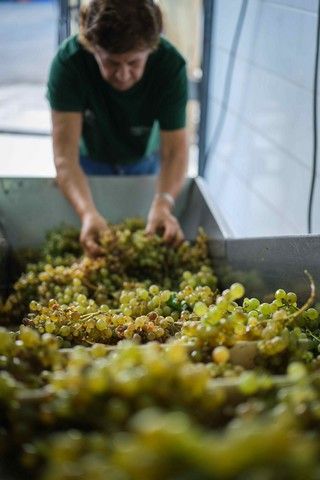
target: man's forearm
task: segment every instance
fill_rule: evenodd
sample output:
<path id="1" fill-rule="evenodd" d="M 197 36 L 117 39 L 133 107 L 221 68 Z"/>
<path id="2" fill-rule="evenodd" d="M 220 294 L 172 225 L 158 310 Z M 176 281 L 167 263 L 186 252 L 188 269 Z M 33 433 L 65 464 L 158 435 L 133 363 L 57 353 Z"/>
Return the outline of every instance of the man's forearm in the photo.
<path id="1" fill-rule="evenodd" d="M 188 160 L 186 151 L 183 151 L 171 156 L 164 156 L 161 161 L 161 167 L 157 182 L 156 193 L 166 192 L 170 194 L 174 198 L 176 198 L 180 191 L 184 183 L 185 178 L 187 169 L 187 164 Z"/>
<path id="2" fill-rule="evenodd" d="M 188 159 L 188 138 L 186 129 L 180 129 L 182 130 L 170 131 L 161 131 L 161 166 L 156 189 L 157 194 L 164 192 L 168 193 L 175 199 L 179 193 L 183 185 L 186 174 Z"/>
<path id="3" fill-rule="evenodd" d="M 161 168 L 157 183 L 156 192 L 150 208 L 146 230 L 148 234 L 153 234 L 160 230 L 162 231 L 164 240 L 175 245 L 179 245 L 184 236 L 178 221 L 171 212 L 174 205 L 174 200 L 181 190 L 185 177 L 187 162 L 187 153 L 180 149 L 179 154 L 162 157 Z"/>
<path id="4" fill-rule="evenodd" d="M 82 221 L 84 216 L 91 213 L 94 214 L 97 212 L 94 203 L 87 178 L 79 165 L 74 163 L 70 167 L 68 162 L 62 158 L 56 158 L 55 163 L 57 167 L 57 181 L 60 188 L 79 216 Z"/>

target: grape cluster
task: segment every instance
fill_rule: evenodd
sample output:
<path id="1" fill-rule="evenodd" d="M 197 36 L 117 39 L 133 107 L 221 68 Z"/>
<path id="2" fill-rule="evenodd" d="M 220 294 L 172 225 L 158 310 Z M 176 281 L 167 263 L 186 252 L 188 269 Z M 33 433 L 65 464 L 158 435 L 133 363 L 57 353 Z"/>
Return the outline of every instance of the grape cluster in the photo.
<path id="1" fill-rule="evenodd" d="M 22 474 L 39 480 L 110 479 L 114 480 L 227 479 L 319 478 L 320 466 L 318 454 L 320 419 L 320 325 L 318 311 L 313 306 L 315 288 L 311 279 L 311 296 L 301 307 L 295 293 L 278 289 L 269 303 L 246 297 L 243 284 L 236 282 L 222 292 L 217 289 L 217 279 L 212 268 L 205 234 L 201 230 L 194 244 L 185 241 L 176 249 L 166 245 L 160 237 L 145 236 L 141 219 L 128 219 L 104 233 L 100 241 L 105 253 L 94 260 L 81 255 L 77 231 L 69 228 L 51 232 L 37 257 L 16 280 L 9 296 L 0 307 L 3 320 L 17 323 L 13 331 L 0 326 L 0 452 L 3 458 L 9 458 L 16 477 Z"/>
<path id="2" fill-rule="evenodd" d="M 319 314 L 315 308 L 309 308 L 309 303 L 298 309 L 296 295 L 292 292 L 285 292 L 282 288 L 276 291 L 273 300 L 269 303 L 262 303 L 256 298 L 244 298 L 242 305 L 236 302 L 244 295 L 243 285 L 236 283 L 218 295 L 214 303 L 209 305 L 202 301 L 195 302 L 192 313 L 200 318 L 198 320 L 194 318 L 189 320 L 182 325 L 180 341 L 193 349 L 191 356 L 198 361 L 207 361 L 212 357 L 215 362 L 223 364 L 229 362 L 233 347 L 244 341 L 249 345 L 247 350 L 254 346 L 258 357 L 267 359 L 270 368 L 270 357 L 276 357 L 274 365 L 279 367 L 279 360 L 278 355 L 284 354 L 282 369 L 287 367 L 288 361 L 302 359 L 306 361 L 311 361 L 317 351 L 319 340 L 316 334 L 319 328 Z"/>
<path id="3" fill-rule="evenodd" d="M 258 421 L 248 418 L 240 418 L 222 433 L 209 432 L 192 422 L 186 414 L 176 410 L 169 412 L 154 408 L 149 408 L 141 411 L 132 417 L 129 433 L 108 435 L 100 433 L 85 434 L 78 430 L 70 430 L 64 433 L 59 433 L 52 437 L 49 442 L 40 441 L 27 458 L 40 449 L 49 460 L 42 480 L 63 480 L 73 478 L 94 478 L 100 480 L 108 478 L 115 480 L 125 479 L 138 480 L 145 478 L 149 480 L 168 479 L 177 479 L 208 480 L 214 478 L 240 479 L 245 478 L 279 478 L 279 472 L 285 472 L 282 478 L 297 480 L 304 478 L 316 478 L 316 446 L 314 440 L 301 432 L 291 423 L 292 419 L 284 414 L 276 413 L 264 416 Z"/>
<path id="4" fill-rule="evenodd" d="M 119 309 L 119 299 L 123 289 L 129 290 L 137 286 L 146 289 L 155 284 L 162 290 L 177 289 L 180 282 L 188 282 L 195 286 L 208 285 L 214 289 L 217 281 L 210 265 L 206 235 L 201 231 L 193 245 L 186 241 L 175 249 L 170 247 L 157 235 L 150 237 L 146 235 L 140 220 L 135 220 L 112 226 L 102 235 L 101 244 L 106 254 L 96 259 L 79 256 L 79 242 L 77 247 L 75 240 L 76 233 L 68 228 L 64 239 L 64 230 L 55 231 L 48 237 L 47 242 L 39 254 L 38 262 L 28 265 L 26 272 L 21 275 L 13 285 L 13 291 L 0 308 L 0 315 L 8 322 L 20 322 L 22 317 L 28 313 L 28 306 L 31 301 L 36 301 L 46 306 L 52 298 L 62 305 L 74 304 L 83 296 L 99 305 L 106 305 Z M 189 280 L 183 278 L 184 271 L 190 276 Z M 132 304 L 144 299 L 139 297 L 136 302 L 133 298 Z"/>
<path id="5" fill-rule="evenodd" d="M 95 343 L 115 344 L 120 340 L 129 339 L 139 343 L 156 340 L 162 342 L 175 334 L 180 328 L 180 323 L 174 321 L 173 316 L 163 316 L 147 307 L 140 314 L 143 307 L 139 307 L 139 313 L 134 317 L 128 306 L 123 307 L 124 313 L 119 309 L 114 311 L 106 305 L 98 306 L 93 302 L 87 301 L 86 296 L 78 297 L 76 305 L 66 306 L 61 306 L 53 300 L 45 307 L 35 301 L 31 302 L 30 307 L 35 313 L 28 316 L 25 320 L 25 324 L 37 329 L 40 333 L 50 333 L 56 335 L 63 347 L 69 347 L 75 344 L 89 345 Z"/>
<path id="6" fill-rule="evenodd" d="M 191 364 L 184 348 L 177 343 L 163 347 L 153 343 L 142 347 L 126 342 L 118 345 L 117 349 L 107 353 L 108 346 L 96 345 L 88 349 L 78 346 L 68 353 L 65 364 L 46 374 L 46 395 L 28 406 L 30 418 L 47 433 L 38 436 L 29 427 L 23 438 L 21 462 L 29 470 L 45 460 L 45 468 L 40 478 L 63 480 L 74 471 L 79 476 L 101 478 L 107 474 L 127 478 L 169 478 L 177 474 L 176 467 L 178 457 L 181 477 L 188 475 L 191 467 L 195 478 L 238 478 L 237 475 L 248 475 L 260 468 L 273 479 L 283 467 L 291 478 L 317 478 L 317 440 L 300 426 L 315 428 L 320 422 L 320 388 L 318 379 L 308 374 L 308 369 L 301 363 L 290 363 L 287 376 L 278 383 L 271 377 L 253 372 L 243 372 L 236 381 L 223 384 L 211 380 L 209 364 Z M 26 414 L 25 395 L 21 399 L 19 409 L 11 407 L 11 415 L 15 415 L 15 421 L 25 422 L 21 412 Z M 221 433 L 213 430 L 214 425 L 221 427 L 222 420 L 225 427 Z M 236 392 L 236 396 L 227 394 L 231 386 Z M 11 433 L 22 436 L 23 432 L 18 429 Z M 49 432 L 55 425 L 54 434 Z M 52 396 L 48 403 L 48 392 Z M 175 452 L 172 457 L 167 452 Z"/>

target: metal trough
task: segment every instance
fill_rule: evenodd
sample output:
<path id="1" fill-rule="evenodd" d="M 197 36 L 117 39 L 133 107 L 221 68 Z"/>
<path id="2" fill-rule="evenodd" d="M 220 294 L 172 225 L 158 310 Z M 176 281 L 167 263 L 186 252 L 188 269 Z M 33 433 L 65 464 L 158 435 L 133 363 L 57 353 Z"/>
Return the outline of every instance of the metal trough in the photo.
<path id="1" fill-rule="evenodd" d="M 227 227 L 220 213 L 212 203 L 206 182 L 200 177 L 193 179 L 188 179 L 178 200 L 175 212 L 181 223 L 187 238 L 193 240 L 200 226 L 204 228 L 210 238 L 210 250 L 215 268 L 220 280 L 221 287 L 225 288 L 235 281 L 241 281 L 245 286 L 248 295 L 266 299 L 278 288 L 294 291 L 304 299 L 309 293 L 308 280 L 304 273 L 305 268 L 313 276 L 316 286 L 320 285 L 320 236 L 313 235 L 261 238 L 230 238 Z M 10 256 L 8 256 L 8 243 L 13 250 L 25 247 L 33 247 L 42 243 L 46 231 L 63 223 L 79 226 L 79 220 L 56 186 L 54 179 L 42 178 L 1 178 L 0 183 L 0 224 L 3 228 L 2 245 L 0 241 L 0 260 L 3 274 L 1 280 L 3 285 L 6 271 L 10 266 Z M 148 176 L 140 177 L 91 177 L 89 181 L 98 210 L 112 222 L 117 222 L 126 217 L 139 216 L 146 218 L 154 190 L 155 178 Z"/>

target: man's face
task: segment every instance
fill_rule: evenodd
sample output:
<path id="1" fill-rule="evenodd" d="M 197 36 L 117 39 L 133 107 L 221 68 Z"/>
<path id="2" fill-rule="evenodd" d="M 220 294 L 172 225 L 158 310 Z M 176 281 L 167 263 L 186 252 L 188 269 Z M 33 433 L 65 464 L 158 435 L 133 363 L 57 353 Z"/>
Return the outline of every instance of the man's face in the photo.
<path id="1" fill-rule="evenodd" d="M 131 51 L 119 54 L 110 53 L 97 45 L 94 49 L 94 56 L 98 64 L 102 76 L 111 86 L 117 90 L 122 91 L 128 90 L 142 78 L 147 60 L 151 50 L 146 49 L 137 51 Z"/>

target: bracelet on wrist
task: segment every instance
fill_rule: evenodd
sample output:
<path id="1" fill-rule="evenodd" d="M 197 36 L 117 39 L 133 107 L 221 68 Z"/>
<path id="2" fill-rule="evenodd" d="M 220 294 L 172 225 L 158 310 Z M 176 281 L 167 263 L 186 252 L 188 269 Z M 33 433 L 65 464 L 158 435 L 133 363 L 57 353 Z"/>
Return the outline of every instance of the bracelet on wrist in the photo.
<path id="1" fill-rule="evenodd" d="M 175 205 L 175 200 L 173 196 L 170 193 L 166 192 L 159 192 L 161 193 L 157 193 L 154 198 L 157 199 L 165 199 L 169 204 L 172 209 Z"/>

